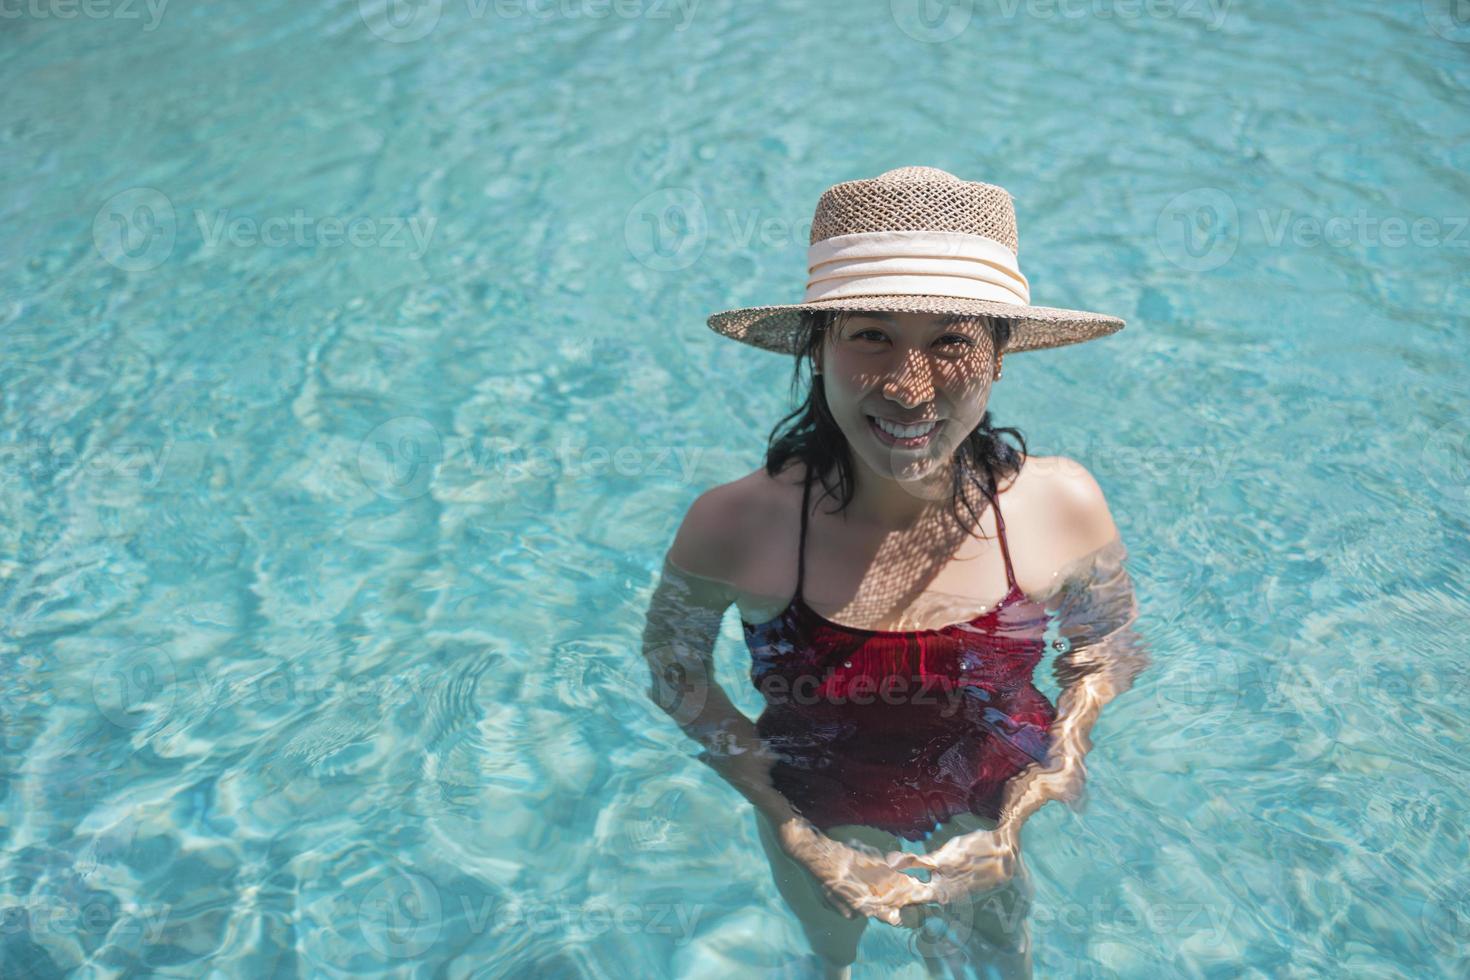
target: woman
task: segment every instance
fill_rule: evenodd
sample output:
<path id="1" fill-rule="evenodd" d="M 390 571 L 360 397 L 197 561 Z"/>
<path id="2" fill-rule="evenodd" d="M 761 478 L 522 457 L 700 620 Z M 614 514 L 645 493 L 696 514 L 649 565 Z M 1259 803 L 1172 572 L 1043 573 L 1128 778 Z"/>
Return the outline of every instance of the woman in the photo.
<path id="1" fill-rule="evenodd" d="M 808 399 L 774 433 L 764 469 L 700 495 L 687 513 L 668 554 L 644 638 L 658 702 L 707 749 L 701 757 L 751 801 L 777 886 L 799 919 L 825 976 L 847 976 L 868 917 L 916 929 L 935 914 L 950 927 L 943 938 L 916 931 L 913 944 L 932 970 L 982 962 L 1006 975 L 1029 975 L 1025 877 L 1018 873 L 1020 824 L 1047 799 L 1074 799 L 1080 789 L 1087 732 L 1101 705 L 1127 686 L 1137 659 L 1105 657 L 1133 617 L 1121 543 L 1098 484 L 1081 465 L 1064 458 L 1029 458 L 1016 430 L 992 428 L 986 406 L 1005 353 L 1074 343 L 1115 332 L 1123 321 L 1097 314 L 1033 307 L 1017 264 L 1014 210 L 1005 191 L 922 166 L 829 188 L 814 217 L 807 294 L 803 304 L 732 311 L 709 319 L 716 332 L 759 347 L 791 353 L 813 374 Z M 723 613 L 733 603 L 740 611 L 755 683 L 768 705 L 755 724 L 738 711 L 715 681 L 711 656 Z M 1086 641 L 1068 654 L 1071 674 L 1056 707 L 1032 683 L 1051 603 L 1074 613 L 1061 635 Z M 923 842 L 926 854 L 904 852 L 900 839 Z"/>

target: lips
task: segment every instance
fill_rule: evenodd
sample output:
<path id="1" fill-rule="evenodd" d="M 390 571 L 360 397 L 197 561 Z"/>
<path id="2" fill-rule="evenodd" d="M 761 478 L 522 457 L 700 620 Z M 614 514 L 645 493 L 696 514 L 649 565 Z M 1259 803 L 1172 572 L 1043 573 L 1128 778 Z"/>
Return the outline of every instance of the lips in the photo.
<path id="1" fill-rule="evenodd" d="M 907 437 L 897 436 L 884 430 L 879 424 L 877 417 L 869 415 L 866 417 L 870 429 L 879 441 L 892 447 L 906 449 L 918 449 L 926 447 L 938 433 L 945 420 L 941 419 L 918 420 L 910 423 L 902 423 L 885 418 L 881 421 L 894 425 L 917 425 L 926 422 L 931 423 L 931 428 L 922 435 Z"/>

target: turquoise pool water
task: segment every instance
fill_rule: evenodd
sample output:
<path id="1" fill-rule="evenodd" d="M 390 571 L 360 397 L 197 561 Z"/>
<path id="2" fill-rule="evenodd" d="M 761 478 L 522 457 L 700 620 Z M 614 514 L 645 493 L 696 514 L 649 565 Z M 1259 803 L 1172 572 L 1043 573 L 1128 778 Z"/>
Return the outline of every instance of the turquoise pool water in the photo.
<path id="1" fill-rule="evenodd" d="M 1006 185 L 1019 203 L 1022 264 L 1038 302 L 1122 314 L 1129 328 L 1099 344 L 1010 358 L 991 406 L 1041 453 L 1072 455 L 1098 476 L 1128 546 L 1153 666 L 1097 723 L 1085 812 L 1049 806 L 1027 825 L 1040 976 L 1460 976 L 1470 960 L 1466 819 L 1468 401 L 1470 14 L 1445 0 L 1312 6 L 1237 0 L 819 4 L 366 2 L 23 2 L 0 7 L 0 671 L 0 972 L 7 976 L 759 976 L 806 951 L 762 854 L 748 808 L 649 699 L 639 642 L 647 600 L 678 520 L 699 491 L 752 470 L 787 399 L 788 362 L 714 337 L 702 321 L 720 308 L 799 299 L 808 221 L 826 185 L 915 162 Z M 899 930 L 873 925 L 856 976 L 922 975 Z M 752 716 L 758 708 L 733 612 L 720 649 L 721 682 Z"/>

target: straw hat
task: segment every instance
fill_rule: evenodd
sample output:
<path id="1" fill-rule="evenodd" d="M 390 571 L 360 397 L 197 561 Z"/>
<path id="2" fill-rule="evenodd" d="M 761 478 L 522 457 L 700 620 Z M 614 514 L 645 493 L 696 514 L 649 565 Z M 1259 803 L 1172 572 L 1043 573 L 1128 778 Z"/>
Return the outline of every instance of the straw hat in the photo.
<path id="1" fill-rule="evenodd" d="M 771 351 L 795 353 L 802 313 L 811 310 L 853 310 L 949 314 L 1007 318 L 1013 322 L 1011 339 L 1001 354 L 1074 344 L 1117 332 L 1125 321 L 1105 314 L 1030 305 L 1029 284 L 1017 265 L 1018 241 L 1013 199 L 1001 186 L 964 180 L 933 167 L 911 166 L 894 169 L 873 178 L 842 182 L 826 189 L 816 207 L 810 237 L 806 294 L 802 303 L 737 309 L 714 314 L 707 321 L 710 328 L 727 337 Z"/>

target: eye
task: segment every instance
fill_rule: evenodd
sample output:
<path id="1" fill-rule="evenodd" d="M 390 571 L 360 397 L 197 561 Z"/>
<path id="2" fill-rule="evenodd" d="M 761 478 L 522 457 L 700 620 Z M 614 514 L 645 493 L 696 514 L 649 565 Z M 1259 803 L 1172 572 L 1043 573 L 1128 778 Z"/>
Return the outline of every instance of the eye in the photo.
<path id="1" fill-rule="evenodd" d="M 964 351 L 977 346 L 977 341 L 963 334 L 955 333 L 950 333 L 940 337 L 935 343 L 952 351 Z M 876 343 L 886 341 L 887 337 L 882 331 L 876 328 L 866 328 L 852 332 L 849 336 L 850 340 Z"/>

